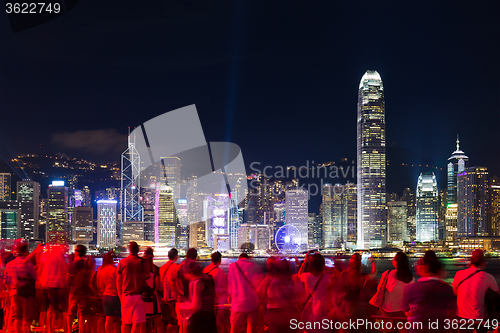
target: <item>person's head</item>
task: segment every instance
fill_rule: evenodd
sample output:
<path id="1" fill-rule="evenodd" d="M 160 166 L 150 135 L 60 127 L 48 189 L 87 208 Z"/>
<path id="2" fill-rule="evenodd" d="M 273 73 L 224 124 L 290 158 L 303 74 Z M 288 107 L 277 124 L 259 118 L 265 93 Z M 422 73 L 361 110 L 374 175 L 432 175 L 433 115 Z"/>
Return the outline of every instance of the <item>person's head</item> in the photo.
<path id="1" fill-rule="evenodd" d="M 360 273 L 361 271 L 361 255 L 358 253 L 354 253 L 351 257 L 348 266 L 348 270 L 355 273 Z"/>
<path id="2" fill-rule="evenodd" d="M 24 256 L 28 254 L 28 244 L 25 239 L 19 239 L 15 241 L 16 250 L 19 256 Z"/>
<path id="3" fill-rule="evenodd" d="M 211 254 L 211 262 L 215 265 L 219 265 L 221 263 L 222 257 L 221 253 L 217 251 Z"/>
<path id="4" fill-rule="evenodd" d="M 311 257 L 309 263 L 309 269 L 312 274 L 319 274 L 319 273 L 323 272 L 325 265 L 325 260 L 323 256 L 319 253 L 314 253 Z"/>
<path id="5" fill-rule="evenodd" d="M 154 251 L 152 247 L 148 247 L 144 252 L 144 254 L 149 256 L 154 257 Z"/>
<path id="6" fill-rule="evenodd" d="M 129 244 L 128 249 L 129 247 L 129 252 L 132 254 L 137 255 L 139 252 L 139 248 L 138 244 L 134 241 L 131 241 Z"/>
<path id="7" fill-rule="evenodd" d="M 104 255 L 102 261 L 102 267 L 104 267 L 110 265 L 114 265 L 114 253 L 115 252 L 111 251 L 105 254 Z"/>
<path id="8" fill-rule="evenodd" d="M 278 260 L 274 263 L 275 269 L 275 274 L 280 277 L 287 278 L 291 278 L 291 266 L 288 260 L 284 259 L 280 259 L 282 260 Z"/>
<path id="9" fill-rule="evenodd" d="M 249 259 L 249 258 L 248 254 L 244 253 L 241 253 L 238 258 L 241 259 Z"/>
<path id="10" fill-rule="evenodd" d="M 178 259 L 178 250 L 175 248 L 173 248 L 169 250 L 168 255 L 169 260 L 173 261 L 177 261 Z"/>
<path id="11" fill-rule="evenodd" d="M 272 275 L 275 274 L 276 270 L 276 266 L 277 258 L 273 256 L 272 256 L 267 259 L 266 264 L 267 272 Z"/>
<path id="12" fill-rule="evenodd" d="M 202 273 L 202 269 L 200 265 L 194 260 L 187 260 L 189 261 L 185 261 L 183 265 L 181 267 L 183 275 L 184 273 L 185 278 L 189 280 L 200 277 Z"/>
<path id="13" fill-rule="evenodd" d="M 417 272 L 420 276 L 424 277 L 439 276 L 441 269 L 441 265 L 434 251 L 428 249 L 425 253 L 423 258 L 419 259 L 417 266 Z"/>
<path id="14" fill-rule="evenodd" d="M 81 258 L 85 257 L 87 250 L 86 246 L 82 245 L 83 244 L 78 244 L 75 249 L 75 253 Z"/>
<path id="15" fill-rule="evenodd" d="M 413 278 L 413 276 L 409 265 L 409 261 L 407 255 L 403 252 L 397 252 L 393 259 L 393 265 L 396 269 L 396 275 L 397 279 L 405 283 L 409 283 Z"/>
<path id="16" fill-rule="evenodd" d="M 196 260 L 198 255 L 197 254 L 197 250 L 194 248 L 189 248 L 186 254 L 186 257 L 184 258 L 191 260 Z"/>
<path id="17" fill-rule="evenodd" d="M 486 263 L 483 250 L 479 249 L 477 249 L 472 252 L 471 261 L 471 265 L 481 269 L 486 265 Z"/>

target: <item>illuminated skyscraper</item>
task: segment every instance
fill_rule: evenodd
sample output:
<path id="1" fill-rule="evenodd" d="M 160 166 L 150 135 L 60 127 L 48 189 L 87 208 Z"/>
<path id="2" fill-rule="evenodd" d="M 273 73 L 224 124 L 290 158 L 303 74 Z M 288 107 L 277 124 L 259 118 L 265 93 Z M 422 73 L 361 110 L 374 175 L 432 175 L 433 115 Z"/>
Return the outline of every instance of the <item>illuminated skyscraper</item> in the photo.
<path id="1" fill-rule="evenodd" d="M 344 241 L 347 247 L 352 248 L 356 246 L 357 236 L 357 184 L 348 183 L 343 186 L 342 201 L 342 227 L 344 231 Z"/>
<path id="2" fill-rule="evenodd" d="M 116 226 L 117 200 L 97 200 L 98 210 L 98 229 L 97 245 L 101 248 L 114 248 L 116 245 Z"/>
<path id="3" fill-rule="evenodd" d="M 88 244 L 93 241 L 93 232 L 94 228 L 93 223 L 93 207 L 85 207 L 79 206 L 74 208 L 73 218 L 74 222 L 73 222 L 75 234 L 75 242 L 82 244 Z M 114 244 L 116 244 L 116 235 L 115 240 Z"/>
<path id="4" fill-rule="evenodd" d="M 121 160 L 121 190 L 122 198 L 121 202 L 122 216 L 120 232 L 120 238 L 123 242 L 123 224 L 130 221 L 135 222 L 133 227 L 127 227 L 130 228 L 134 228 L 134 232 L 141 229 L 136 227 L 137 223 L 143 224 L 143 209 L 140 203 L 140 156 L 135 146 L 135 137 L 128 136 L 128 148 L 122 153 Z M 133 233 L 134 237 L 137 236 L 137 233 Z M 142 224 L 142 229 L 144 232 L 144 227 Z M 140 237 L 143 241 L 144 236 Z"/>
<path id="5" fill-rule="evenodd" d="M 489 198 L 489 202 L 491 225 L 491 236 L 500 236 L 500 183 L 498 182 L 498 178 L 493 177 L 491 180 Z"/>
<path id="6" fill-rule="evenodd" d="M 176 200 L 180 198 L 181 180 L 181 162 L 180 158 L 176 157 L 161 157 L 161 161 L 164 173 L 163 174 L 164 178 L 166 175 L 166 180 L 168 184 L 172 189 L 174 199 Z"/>
<path id="7" fill-rule="evenodd" d="M 177 199 L 176 211 L 177 215 L 177 243 L 176 247 L 179 249 L 184 249 L 189 247 L 189 235 L 188 212 L 188 200 L 184 198 L 179 198 L 181 199 Z"/>
<path id="8" fill-rule="evenodd" d="M 206 223 L 206 241 L 208 246 L 214 248 L 214 235 L 229 235 L 230 214 L 230 199 L 227 193 L 223 193 L 221 194 L 215 194 L 206 197 L 203 203 L 204 208 L 203 211 L 203 219 Z"/>
<path id="9" fill-rule="evenodd" d="M 457 229 L 458 237 L 483 236 L 490 236 L 490 223 L 488 201 L 489 189 L 487 168 L 483 167 L 471 167 L 462 172 L 457 175 L 458 182 L 457 191 L 457 202 L 458 206 L 457 221 Z"/>
<path id="10" fill-rule="evenodd" d="M 388 241 L 395 245 L 401 246 L 403 241 L 408 241 L 409 239 L 407 235 L 407 201 L 392 201 L 388 203 L 388 215 L 387 219 L 388 227 L 387 234 L 388 232 Z"/>
<path id="11" fill-rule="evenodd" d="M 68 188 L 64 185 L 64 181 L 53 181 L 51 185 L 49 185 L 48 192 L 47 222 L 46 225 L 46 241 L 48 242 L 67 243 L 70 238 L 70 222 L 68 212 Z"/>
<path id="12" fill-rule="evenodd" d="M 39 238 L 39 218 L 40 214 L 39 209 L 40 185 L 36 182 L 32 181 L 19 181 L 17 184 L 17 200 L 19 204 L 21 214 L 20 237 L 27 240 Z"/>
<path id="13" fill-rule="evenodd" d="M 11 174 L 9 173 L 0 173 L 0 201 L 7 201 L 11 200 Z"/>
<path id="14" fill-rule="evenodd" d="M 357 243 L 359 248 L 381 247 L 385 246 L 387 225 L 385 212 L 386 204 L 386 169 L 385 124 L 385 106 L 383 84 L 378 71 L 367 70 L 359 83 L 357 114 L 357 183 L 358 189 L 357 193 L 358 217 L 358 236 Z"/>
<path id="15" fill-rule="evenodd" d="M 339 248 L 342 246 L 343 242 L 342 213 L 342 197 L 343 187 L 339 184 L 334 185 L 328 184 L 323 185 L 322 209 L 323 227 L 323 248 Z"/>
<path id="16" fill-rule="evenodd" d="M 21 215 L 18 202 L 9 200 L 10 201 L 0 201 L 0 238 L 5 239 L 14 239 L 18 238 L 18 230 L 21 224 L 20 221 L 20 217 Z"/>
<path id="17" fill-rule="evenodd" d="M 286 196 L 286 202 L 285 200 L 286 209 L 285 213 L 286 215 L 286 223 L 295 226 L 299 230 L 301 238 L 301 247 L 304 251 L 307 247 L 308 243 L 308 191 L 304 189 L 297 187 L 298 188 L 287 189 L 285 194 Z"/>
<path id="18" fill-rule="evenodd" d="M 423 175 L 422 172 L 418 178 L 416 196 L 416 238 L 418 242 L 438 241 L 438 217 L 439 201 L 436 176 L 433 174 Z"/>
<path id="19" fill-rule="evenodd" d="M 155 211 L 155 232 L 156 236 L 155 243 L 161 243 L 168 247 L 176 247 L 176 236 L 177 232 L 176 227 L 176 215 L 173 194 L 173 189 L 167 185 L 158 183 L 156 188 Z"/>
<path id="20" fill-rule="evenodd" d="M 82 206 L 85 207 L 92 207 L 91 200 L 90 190 L 88 186 L 84 186 L 82 190 L 81 189 L 82 199 Z"/>
<path id="21" fill-rule="evenodd" d="M 458 182 L 457 175 L 464 172 L 465 169 L 468 168 L 468 157 L 460 150 L 459 143 L 459 139 L 457 134 L 456 149 L 448 159 L 447 172 L 447 210 L 445 220 L 445 241 L 457 241 L 457 202 L 457 188 Z"/>

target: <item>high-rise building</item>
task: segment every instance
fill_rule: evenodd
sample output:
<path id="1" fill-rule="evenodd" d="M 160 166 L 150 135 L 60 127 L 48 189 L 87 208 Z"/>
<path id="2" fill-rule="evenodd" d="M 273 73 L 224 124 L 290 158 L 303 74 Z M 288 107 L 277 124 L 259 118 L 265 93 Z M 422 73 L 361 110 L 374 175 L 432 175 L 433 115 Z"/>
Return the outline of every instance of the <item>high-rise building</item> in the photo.
<path id="1" fill-rule="evenodd" d="M 188 212 L 188 200 L 184 198 L 179 198 L 181 199 L 177 199 L 176 211 L 177 215 L 177 248 L 184 249 L 189 247 L 189 235 Z"/>
<path id="2" fill-rule="evenodd" d="M 31 181 L 17 181 L 17 200 L 19 204 L 20 212 L 20 223 L 21 223 L 19 236 L 27 240 L 39 238 L 39 220 L 40 212 L 39 210 L 40 186 L 37 182 Z"/>
<path id="3" fill-rule="evenodd" d="M 316 220 L 317 222 L 317 217 L 316 213 L 309 213 L 308 216 L 308 246 L 311 247 L 317 247 L 320 245 L 319 244 L 315 246 L 314 241 L 314 234 L 315 228 L 317 225 Z"/>
<path id="4" fill-rule="evenodd" d="M 201 248 L 205 248 L 207 247 L 206 240 L 206 233 L 205 229 L 206 225 L 205 221 L 199 221 L 201 222 L 191 223 L 190 226 L 189 247 L 193 247 L 198 249 Z"/>
<path id="5" fill-rule="evenodd" d="M 229 249 L 237 249 L 237 232 L 240 225 L 240 211 L 238 206 L 239 202 L 238 199 L 239 197 L 237 190 L 231 192 L 230 202 L 229 215 Z"/>
<path id="6" fill-rule="evenodd" d="M 270 249 L 270 228 L 268 225 L 256 224 L 249 224 L 243 224 L 239 227 L 238 232 L 238 246 L 240 249 L 242 245 L 246 243 L 250 243 L 254 244 L 255 250 L 266 250 Z"/>
<path id="7" fill-rule="evenodd" d="M 214 247 L 214 235 L 219 234 L 229 234 L 230 214 L 230 199 L 227 193 L 223 193 L 221 194 L 214 194 L 205 198 L 203 205 L 204 205 L 203 214 L 203 219 L 206 223 L 206 239 L 208 247 Z"/>
<path id="8" fill-rule="evenodd" d="M 176 236 L 177 232 L 176 227 L 176 215 L 173 194 L 173 189 L 167 185 L 158 183 L 156 190 L 155 209 L 155 231 L 157 228 L 157 238 L 154 243 L 161 243 L 168 247 L 176 247 Z"/>
<path id="9" fill-rule="evenodd" d="M 46 242 L 66 243 L 71 239 L 70 230 L 70 222 L 68 212 L 68 202 L 69 204 L 68 190 L 63 181 L 53 181 L 51 185 L 49 185 L 48 192 L 47 222 L 46 225 Z"/>
<path id="10" fill-rule="evenodd" d="M 97 244 L 100 248 L 114 248 L 116 245 L 117 236 L 116 238 L 116 227 L 117 205 L 117 200 L 97 200 L 98 227 Z"/>
<path id="11" fill-rule="evenodd" d="M 438 241 L 438 216 L 439 202 L 436 175 L 434 173 L 423 175 L 422 172 L 418 178 L 416 196 L 416 235 L 417 241 L 421 242 Z"/>
<path id="12" fill-rule="evenodd" d="M 20 209 L 18 201 L 0 201 L 0 238 L 5 239 L 17 239 L 19 234 L 21 223 L 21 216 Z"/>
<path id="13" fill-rule="evenodd" d="M 120 205 L 122 210 L 120 234 L 119 237 L 126 246 L 126 242 L 123 238 L 123 224 L 129 221 L 133 221 L 132 225 L 128 225 L 129 231 L 134 229 L 132 236 L 137 236 L 140 227 L 144 233 L 144 226 L 142 225 L 137 229 L 137 224 L 139 221 L 143 225 L 143 209 L 140 203 L 140 177 L 141 169 L 140 156 L 135 146 L 135 137 L 128 136 L 128 148 L 121 154 L 121 194 L 122 196 Z M 141 238 L 144 239 L 144 234 Z"/>
<path id="14" fill-rule="evenodd" d="M 285 206 L 286 204 L 286 223 L 295 226 L 299 230 L 301 238 L 301 247 L 303 250 L 307 249 L 308 235 L 308 191 L 299 187 L 294 187 L 296 188 L 287 189 L 285 193 L 286 197 Z"/>
<path id="15" fill-rule="evenodd" d="M 386 242 L 386 164 L 385 119 L 385 105 L 383 84 L 378 71 L 368 70 L 363 76 L 359 85 L 357 111 L 357 191 L 358 235 L 357 240 L 358 248 L 383 247 Z"/>
<path id="16" fill-rule="evenodd" d="M 143 208 L 144 228 L 144 240 L 146 241 L 155 242 L 155 202 L 157 187 L 160 183 L 152 183 L 147 187 L 141 187 L 141 199 L 140 204 Z"/>
<path id="17" fill-rule="evenodd" d="M 172 189 L 173 194 L 173 198 L 176 200 L 180 198 L 181 184 L 181 162 L 180 158 L 176 157 L 162 157 L 161 160 L 163 171 L 163 178 L 167 177 L 166 178 L 166 182 Z"/>
<path id="18" fill-rule="evenodd" d="M 404 241 L 408 241 L 409 239 L 407 235 L 407 201 L 392 201 L 388 203 L 388 212 L 387 217 L 388 231 L 387 229 L 388 237 L 388 241 L 395 245 L 401 246 Z"/>
<path id="19" fill-rule="evenodd" d="M 74 208 L 73 218 L 74 222 L 73 222 L 75 233 L 75 239 L 76 243 L 83 244 L 87 244 L 87 245 L 93 241 L 93 235 L 94 231 L 93 224 L 93 207 L 84 207 L 80 206 Z M 116 235 L 115 240 L 113 247 L 116 246 Z"/>
<path id="20" fill-rule="evenodd" d="M 144 223 L 141 221 L 128 221 L 123 224 L 123 229 L 122 227 L 123 233 L 122 242 L 125 246 L 126 245 L 131 241 L 139 242 L 144 241 Z"/>
<path id="21" fill-rule="evenodd" d="M 407 235 L 410 241 L 416 241 L 416 196 L 415 191 L 407 187 L 403 192 L 403 196 L 401 197 L 401 201 L 406 201 L 407 205 Z"/>
<path id="22" fill-rule="evenodd" d="M 457 241 L 457 215 L 453 213 L 457 212 L 457 190 L 458 182 L 457 175 L 464 172 L 465 169 L 468 168 L 468 157 L 460 149 L 458 136 L 457 134 L 456 149 L 448 159 L 447 172 L 447 198 L 446 209 L 451 211 L 445 213 L 445 240 L 449 242 Z"/>
<path id="23" fill-rule="evenodd" d="M 457 175 L 458 182 L 457 193 L 457 202 L 458 206 L 457 221 L 457 231 L 458 237 L 485 236 L 490 236 L 490 223 L 488 202 L 489 188 L 487 167 L 469 167 L 463 172 Z"/>
<path id="24" fill-rule="evenodd" d="M 11 174 L 9 173 L 0 173 L 0 201 L 10 201 L 11 199 Z"/>
<path id="25" fill-rule="evenodd" d="M 82 190 L 81 189 L 82 199 L 82 206 L 85 207 L 92 207 L 91 200 L 90 190 L 88 186 L 84 186 Z"/>
<path id="26" fill-rule="evenodd" d="M 492 178 L 490 186 L 489 203 L 490 214 L 491 224 L 491 236 L 500 236 L 500 184 L 497 178 Z"/>
<path id="27" fill-rule="evenodd" d="M 345 233 L 344 240 L 346 247 L 353 248 L 356 246 L 357 238 L 357 184 L 348 183 L 343 186 L 342 201 L 342 227 Z"/>
<path id="28" fill-rule="evenodd" d="M 347 230 L 344 230 L 342 223 L 342 198 L 343 186 L 339 184 L 334 185 L 328 184 L 323 185 L 322 207 L 323 229 L 323 248 L 340 248 L 344 242 Z"/>

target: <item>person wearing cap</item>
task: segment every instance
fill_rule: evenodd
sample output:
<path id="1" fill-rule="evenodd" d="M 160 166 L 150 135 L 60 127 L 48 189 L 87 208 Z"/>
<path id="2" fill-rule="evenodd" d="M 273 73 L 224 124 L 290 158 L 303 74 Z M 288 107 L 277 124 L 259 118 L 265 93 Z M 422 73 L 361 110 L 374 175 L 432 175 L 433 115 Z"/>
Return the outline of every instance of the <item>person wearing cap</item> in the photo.
<path id="1" fill-rule="evenodd" d="M 28 254 L 28 244 L 24 239 L 17 240 L 15 245 L 17 252 L 17 257 L 6 265 L 4 276 L 4 285 L 8 288 L 11 299 L 11 309 L 14 320 L 14 332 L 28 332 L 32 321 L 35 317 L 35 282 L 37 278 L 35 269 L 31 263 L 24 260 Z M 31 279 L 32 286 L 31 290 L 26 291 L 26 287 L 30 282 Z"/>
<path id="2" fill-rule="evenodd" d="M 462 319 L 471 320 L 469 319 L 478 320 L 486 319 L 487 315 L 485 303 L 485 294 L 489 288 L 499 293 L 499 289 L 495 279 L 492 275 L 483 271 L 486 265 L 483 250 L 477 249 L 473 251 L 471 259 L 471 267 L 457 272 L 452 283 L 454 293 L 457 295 L 457 316 Z M 487 328 L 482 325 L 478 325 L 477 332 L 487 332 Z"/>

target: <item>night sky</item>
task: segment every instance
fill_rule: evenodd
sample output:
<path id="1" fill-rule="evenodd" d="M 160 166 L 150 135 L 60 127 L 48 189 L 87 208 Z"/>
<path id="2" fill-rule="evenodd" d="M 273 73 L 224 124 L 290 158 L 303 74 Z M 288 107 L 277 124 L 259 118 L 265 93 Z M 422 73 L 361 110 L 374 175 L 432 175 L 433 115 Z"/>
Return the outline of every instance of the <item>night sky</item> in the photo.
<path id="1" fill-rule="evenodd" d="M 456 135 L 460 134 L 461 148 L 470 158 L 470 165 L 487 166 L 491 174 L 500 175 L 500 1 L 386 1 L 382 2 L 260 1 L 245 2 L 167 1 L 81 1 L 75 8 L 53 21 L 13 34 L 6 14 L 0 14 L 0 154 L 7 160 L 21 153 L 59 152 L 100 161 L 118 161 L 120 152 L 126 148 L 127 128 L 136 126 L 162 113 L 196 103 L 207 141 L 231 141 L 241 146 L 246 165 L 256 160 L 266 165 L 304 165 L 308 159 L 318 163 L 356 157 L 356 106 L 359 81 L 366 70 L 375 69 L 381 74 L 385 90 L 387 143 L 402 147 L 432 160 L 442 167 L 455 148 Z"/>

